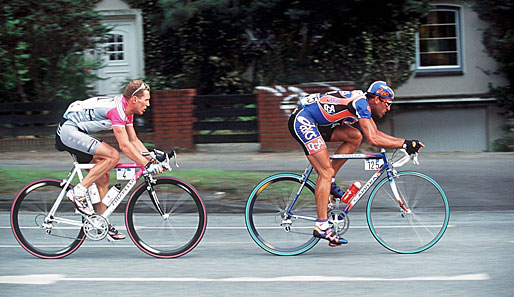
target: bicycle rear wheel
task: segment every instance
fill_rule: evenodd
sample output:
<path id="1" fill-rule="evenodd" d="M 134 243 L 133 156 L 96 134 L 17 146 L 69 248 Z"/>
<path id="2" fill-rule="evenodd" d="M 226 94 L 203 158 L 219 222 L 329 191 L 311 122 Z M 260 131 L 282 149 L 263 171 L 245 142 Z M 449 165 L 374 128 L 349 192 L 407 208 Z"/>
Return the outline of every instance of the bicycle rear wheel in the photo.
<path id="1" fill-rule="evenodd" d="M 369 198 L 366 212 L 368 225 L 372 234 L 381 245 L 392 251 L 403 254 L 419 253 L 428 249 L 434 245 L 440 240 L 447 228 L 449 220 L 449 205 L 444 191 L 434 180 L 422 173 L 410 171 L 397 173 L 394 179 L 396 186 L 405 206 L 411 211 L 407 213 L 400 206 L 393 193 L 387 178 L 383 179 L 374 189 Z"/>
<path id="2" fill-rule="evenodd" d="M 314 183 L 308 180 L 297 199 L 291 212 L 292 216 L 286 215 L 286 210 L 292 202 L 300 188 L 302 176 L 287 173 L 270 176 L 259 183 L 250 194 L 246 205 L 245 214 L 246 226 L 251 237 L 261 248 L 275 255 L 297 255 L 307 251 L 317 244 L 319 240 L 312 235 L 316 217 L 315 187 Z"/>
<path id="3" fill-rule="evenodd" d="M 206 228 L 207 218 L 205 207 L 197 191 L 190 185 L 178 179 L 170 177 L 155 178 L 156 183 L 152 185 L 164 216 L 159 213 L 153 200 L 147 191 L 147 184 L 143 183 L 135 190 L 127 206 L 126 213 L 126 225 L 129 235 L 138 248 L 149 255 L 160 258 L 176 258 L 189 252 L 196 247 L 202 238 Z"/>
<path id="4" fill-rule="evenodd" d="M 67 201 L 65 197 L 58 206 L 54 216 L 45 220 L 63 188 L 60 184 L 62 181 L 55 179 L 43 179 L 31 183 L 21 190 L 14 201 L 11 210 L 11 227 L 16 239 L 25 250 L 35 256 L 42 258 L 54 259 L 64 257 L 72 253 L 83 243 L 85 236 L 82 227 L 58 222 L 57 219 L 66 219 L 81 222 L 81 216 L 75 213 L 75 208 L 73 204 Z"/>

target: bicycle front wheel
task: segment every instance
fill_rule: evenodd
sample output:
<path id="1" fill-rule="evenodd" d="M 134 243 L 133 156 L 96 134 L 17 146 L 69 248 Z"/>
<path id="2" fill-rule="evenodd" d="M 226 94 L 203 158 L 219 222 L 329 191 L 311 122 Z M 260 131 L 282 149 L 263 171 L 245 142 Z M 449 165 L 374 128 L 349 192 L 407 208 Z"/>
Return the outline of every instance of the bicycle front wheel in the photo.
<path id="1" fill-rule="evenodd" d="M 129 235 L 138 248 L 149 255 L 160 258 L 176 258 L 189 252 L 196 247 L 202 238 L 206 228 L 207 218 L 205 207 L 197 191 L 190 185 L 178 179 L 170 177 L 155 178 L 156 183 L 151 185 L 158 201 L 154 201 L 148 192 L 146 183 L 141 184 L 134 192 L 127 206 L 126 213 L 126 225 Z M 162 216 L 158 210 L 158 206 L 163 210 Z"/>
<path id="2" fill-rule="evenodd" d="M 80 215 L 76 214 L 74 205 L 64 197 L 60 203 L 56 205 L 56 201 L 63 188 L 60 180 L 54 179 L 43 179 L 31 183 L 21 190 L 14 201 L 11 210 L 11 227 L 16 239 L 23 248 L 28 252 L 38 257 L 43 258 L 53 259 L 65 257 L 75 251 L 84 241 L 85 235 L 81 226 L 77 226 L 82 222 Z M 55 213 L 51 216 L 48 215 L 53 206 L 57 207 Z M 65 220 L 71 222 L 75 221 L 77 225 L 66 224 Z"/>
<path id="3" fill-rule="evenodd" d="M 285 212 L 293 202 L 296 195 L 300 189 L 302 176 L 295 174 L 278 174 L 269 177 L 260 182 L 253 190 L 249 196 L 246 206 L 245 213 L 246 226 L 251 237 L 261 248 L 275 255 L 297 255 L 305 252 L 312 248 L 320 240 L 312 235 L 316 217 L 315 185 L 309 179 L 305 184 L 289 214 Z"/>
<path id="4" fill-rule="evenodd" d="M 434 180 L 422 173 L 410 171 L 400 172 L 394 177 L 394 183 L 405 207 L 408 211 L 403 210 L 393 193 L 392 186 L 387 178 L 383 179 L 373 190 L 368 201 L 366 214 L 369 228 L 375 239 L 383 246 L 392 251 L 403 254 L 419 253 L 426 250 L 433 246 L 440 240 L 447 228 L 449 220 L 449 205 L 444 191 Z"/>

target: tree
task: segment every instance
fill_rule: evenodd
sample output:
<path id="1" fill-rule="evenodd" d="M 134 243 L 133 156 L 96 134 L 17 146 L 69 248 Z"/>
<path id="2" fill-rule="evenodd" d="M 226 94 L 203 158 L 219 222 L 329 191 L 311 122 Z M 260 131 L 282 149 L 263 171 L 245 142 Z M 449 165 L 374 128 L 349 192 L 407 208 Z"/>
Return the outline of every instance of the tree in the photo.
<path id="1" fill-rule="evenodd" d="M 490 26 L 484 29 L 483 35 L 483 42 L 489 55 L 500 63 L 500 69 L 507 77 L 509 85 L 505 86 L 491 86 L 491 93 L 497 98 L 499 106 L 504 108 L 505 112 L 508 117 L 504 127 L 505 133 L 503 137 L 494 143 L 495 150 L 504 151 L 514 151 L 514 17 L 514 2 L 507 0 L 476 0 L 472 8 L 478 13 L 480 18 L 488 22 Z"/>
<path id="2" fill-rule="evenodd" d="M 146 73 L 158 86 L 173 88 L 189 87 L 199 89 L 199 93 L 217 93 L 250 92 L 257 85 L 292 84 L 310 81 L 351 80 L 363 86 L 374 79 L 388 80 L 391 85 L 398 86 L 409 78 L 411 65 L 414 61 L 414 40 L 419 19 L 428 12 L 428 1 L 401 0 L 380 2 L 365 0 L 305 0 L 301 1 L 285 0 L 191 0 L 162 0 L 157 2 L 149 0 L 131 0 L 131 4 L 142 9 L 147 28 L 151 28 L 151 40 L 145 37 Z"/>
<path id="3" fill-rule="evenodd" d="M 99 0 L 11 0 L 1 2 L 0 27 L 0 66 L 2 70 L 0 73 L 2 101 L 41 101 L 62 100 L 87 97 L 89 81 L 96 77 L 92 73 L 101 65 L 88 57 L 86 52 L 95 48 L 96 43 L 107 32 L 107 28 L 100 24 L 101 16 L 92 10 Z"/>
<path id="4" fill-rule="evenodd" d="M 500 63 L 500 70 L 506 75 L 510 86 L 502 87 L 493 86 L 493 91 L 497 96 L 500 106 L 505 107 L 510 113 L 511 118 L 514 114 L 514 20 L 514 2 L 507 0 L 477 0 L 473 7 L 478 14 L 480 18 L 488 22 L 491 25 L 483 30 L 483 42 L 489 55 Z"/>

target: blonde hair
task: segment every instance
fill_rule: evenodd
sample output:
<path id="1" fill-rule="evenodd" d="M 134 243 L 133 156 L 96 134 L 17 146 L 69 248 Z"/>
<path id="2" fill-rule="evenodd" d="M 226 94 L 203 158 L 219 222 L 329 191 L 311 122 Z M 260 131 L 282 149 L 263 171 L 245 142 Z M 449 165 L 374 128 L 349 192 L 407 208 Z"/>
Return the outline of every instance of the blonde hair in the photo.
<path id="1" fill-rule="evenodd" d="M 123 95 L 126 99 L 130 99 L 133 96 L 137 96 L 137 97 L 141 96 L 143 91 L 146 90 L 150 91 L 150 86 L 142 81 L 143 80 L 133 80 L 128 83 L 128 84 L 123 93 Z M 138 89 L 143 85 L 141 84 L 144 84 L 148 87 L 139 90 Z M 137 90 L 138 90 L 135 94 L 134 92 Z"/>

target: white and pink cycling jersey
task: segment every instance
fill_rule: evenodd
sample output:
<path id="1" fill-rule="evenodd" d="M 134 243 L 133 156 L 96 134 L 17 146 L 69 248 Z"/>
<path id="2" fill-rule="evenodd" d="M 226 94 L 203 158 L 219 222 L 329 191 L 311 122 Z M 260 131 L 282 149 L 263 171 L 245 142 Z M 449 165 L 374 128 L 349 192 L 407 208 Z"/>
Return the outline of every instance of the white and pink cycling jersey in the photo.
<path id="1" fill-rule="evenodd" d="M 95 97 L 82 101 L 76 101 L 71 104 L 63 115 L 64 118 L 74 122 L 80 129 L 86 133 L 92 133 L 107 130 L 112 130 L 112 126 L 126 126 L 133 125 L 134 115 L 127 116 L 125 113 L 127 101 L 123 95 L 113 97 Z"/>

